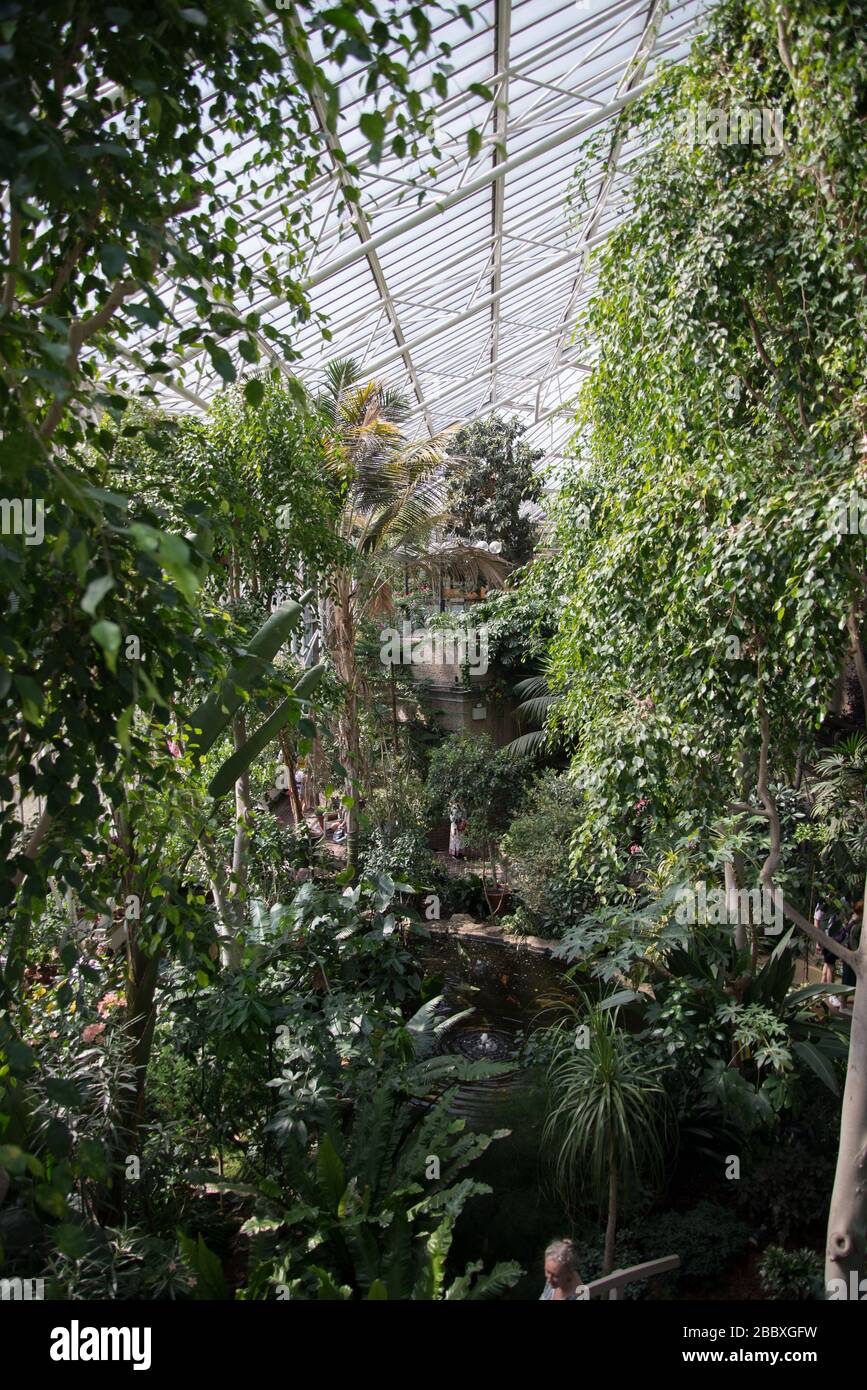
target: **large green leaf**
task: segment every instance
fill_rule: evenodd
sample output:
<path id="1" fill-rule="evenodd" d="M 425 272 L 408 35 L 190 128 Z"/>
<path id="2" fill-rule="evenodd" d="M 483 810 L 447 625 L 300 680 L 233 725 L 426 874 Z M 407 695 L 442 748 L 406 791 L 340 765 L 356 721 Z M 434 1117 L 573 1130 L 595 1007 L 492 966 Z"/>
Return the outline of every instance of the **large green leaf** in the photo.
<path id="1" fill-rule="evenodd" d="M 324 1203 L 330 1211 L 336 1212 L 346 1187 L 343 1163 L 336 1151 L 329 1135 L 325 1134 L 319 1143 L 316 1162 L 316 1174 L 317 1184 Z"/>
<path id="2" fill-rule="evenodd" d="M 191 714 L 189 722 L 193 732 L 189 741 L 190 749 L 200 757 L 211 747 L 248 694 L 260 684 L 272 661 L 300 620 L 303 609 L 299 603 L 290 602 L 280 607 L 265 623 L 248 645 L 246 656 L 230 670 L 219 691 L 213 693 Z"/>
<path id="3" fill-rule="evenodd" d="M 179 1231 L 178 1238 L 183 1260 L 196 1276 L 195 1298 L 199 1300 L 224 1300 L 229 1298 L 221 1263 L 217 1256 L 208 1248 L 200 1233 L 197 1240 Z"/>
<path id="4" fill-rule="evenodd" d="M 293 694 L 287 697 L 250 737 L 221 766 L 209 784 L 209 792 L 215 798 L 225 795 L 250 766 L 255 758 L 277 735 L 288 719 L 294 706 L 299 699 L 307 698 L 320 683 L 324 672 L 324 664 L 306 671 L 300 679 Z"/>
<path id="5" fill-rule="evenodd" d="M 807 1064 L 835 1096 L 839 1095 L 839 1083 L 832 1064 L 826 1056 L 812 1043 L 805 1041 L 797 1041 L 792 1044 L 793 1049 Z"/>

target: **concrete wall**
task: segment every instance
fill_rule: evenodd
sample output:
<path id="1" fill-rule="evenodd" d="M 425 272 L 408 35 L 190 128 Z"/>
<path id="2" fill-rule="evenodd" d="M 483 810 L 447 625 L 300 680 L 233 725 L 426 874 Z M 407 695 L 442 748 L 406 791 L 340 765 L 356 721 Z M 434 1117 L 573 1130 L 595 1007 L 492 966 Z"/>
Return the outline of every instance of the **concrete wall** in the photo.
<path id="1" fill-rule="evenodd" d="M 491 737 L 496 746 L 501 746 L 518 736 L 519 731 L 511 699 L 494 699 L 488 692 L 493 679 L 490 673 L 480 676 L 470 676 L 471 689 L 465 689 L 461 667 L 457 664 L 440 664 L 422 665 L 412 664 L 413 678 L 427 683 L 431 708 L 434 712 L 439 727 L 448 732 L 470 736 L 486 733 Z"/>

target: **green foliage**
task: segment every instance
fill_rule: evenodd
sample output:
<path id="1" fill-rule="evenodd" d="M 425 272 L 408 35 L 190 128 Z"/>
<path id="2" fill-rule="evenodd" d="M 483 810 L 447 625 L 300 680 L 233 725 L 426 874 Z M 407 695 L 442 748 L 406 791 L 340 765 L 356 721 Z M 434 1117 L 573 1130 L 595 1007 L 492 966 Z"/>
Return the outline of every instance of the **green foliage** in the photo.
<path id="1" fill-rule="evenodd" d="M 426 1110 L 407 1108 L 402 1084 L 389 1079 L 355 1101 L 348 1132 L 326 1114 L 317 1144 L 315 1167 L 310 1167 L 301 1148 L 283 1154 L 292 1177 L 294 1201 L 288 1202 L 266 1187 L 244 1229 L 251 1236 L 253 1265 L 245 1296 L 249 1298 L 276 1296 L 306 1299 L 340 1298 L 433 1300 L 493 1297 L 514 1283 L 521 1271 L 514 1263 L 499 1265 L 488 1274 L 481 1274 L 482 1264 L 473 1262 L 457 1280 L 446 1282 L 445 1267 L 455 1222 L 467 1200 L 490 1189 L 458 1174 L 487 1148 L 491 1138 L 464 1133 L 463 1121 L 455 1120 L 442 1100 Z M 431 1159 L 439 1165 L 435 1177 Z"/>
<path id="2" fill-rule="evenodd" d="M 298 574 L 302 567 L 323 568 L 343 555 L 334 533 L 334 517 L 339 504 L 338 484 L 325 465 L 326 452 L 325 425 L 298 385 L 263 377 L 250 380 L 261 392 L 255 407 L 237 385 L 216 394 L 204 419 L 174 417 L 154 410 L 129 409 L 110 455 L 107 475 L 114 489 L 130 495 L 133 509 L 146 506 L 159 515 L 166 529 L 181 530 L 189 514 L 198 516 L 197 530 L 213 561 L 206 588 L 223 603 L 236 607 L 240 585 L 260 596 L 264 606 L 276 604 L 284 593 L 287 574 Z"/>
<path id="3" fill-rule="evenodd" d="M 813 801 L 813 818 L 818 823 L 821 840 L 826 846 L 843 848 L 852 862 L 854 871 L 862 878 L 867 862 L 867 755 L 867 736 L 855 734 L 841 740 L 832 751 L 818 761 L 815 768 L 816 778 Z"/>
<path id="4" fill-rule="evenodd" d="M 821 1256 L 809 1248 L 786 1250 L 779 1246 L 769 1246 L 763 1254 L 759 1268 L 762 1287 L 771 1298 L 781 1300 L 814 1300 L 823 1298 L 823 1270 Z"/>
<path id="5" fill-rule="evenodd" d="M 532 449 L 521 440 L 525 429 L 516 416 L 511 420 L 492 415 L 463 427 L 455 436 L 449 451 L 460 465 L 451 476 L 447 496 L 447 507 L 455 519 L 452 528 L 455 535 L 467 539 L 502 543 L 504 557 L 520 565 L 531 557 L 538 527 L 522 510 L 522 504 L 539 500 L 541 488 L 534 466 L 544 456 L 542 451 Z"/>
<path id="6" fill-rule="evenodd" d="M 728 1264 L 746 1248 L 749 1240 L 749 1228 L 726 1207 L 702 1200 L 689 1210 L 658 1213 L 641 1224 L 641 1247 L 646 1252 L 644 1258 L 649 1259 L 669 1254 L 679 1254 L 681 1265 L 675 1276 L 677 1280 L 710 1281 L 718 1277 Z"/>
<path id="7" fill-rule="evenodd" d="M 625 1267 L 676 1254 L 682 1260 L 678 1270 L 652 1280 L 652 1289 L 656 1297 L 685 1297 L 699 1283 L 711 1287 L 748 1245 L 750 1228 L 727 1207 L 705 1200 L 685 1209 L 655 1212 L 625 1226 L 618 1242 L 618 1267 Z M 581 1264 L 582 1279 L 588 1282 L 600 1276 L 602 1267 L 602 1242 L 583 1244 Z M 644 1299 L 651 1288 L 651 1281 L 643 1280 L 625 1287 L 621 1295 L 627 1299 Z"/>
<path id="8" fill-rule="evenodd" d="M 488 735 L 449 737 L 431 752 L 426 787 L 427 806 L 430 815 L 438 820 L 447 818 L 449 806 L 453 801 L 459 802 L 467 813 L 468 824 L 467 837 L 470 845 L 488 846 L 500 838 L 523 794 L 525 772 L 522 762 L 514 763 L 502 749 L 497 749 Z"/>
<path id="9" fill-rule="evenodd" d="M 201 343 L 223 380 L 233 381 L 236 368 L 223 342 L 235 337 L 245 361 L 259 361 L 263 337 L 292 360 L 291 336 L 232 306 L 277 293 L 302 318 L 310 312 L 298 282 L 298 259 L 309 230 L 310 205 L 303 196 L 317 173 L 326 138 L 312 118 L 311 95 L 322 101 L 331 140 L 341 103 L 336 74 L 349 53 L 371 65 L 371 89 L 403 91 L 407 100 L 378 115 L 374 133 L 369 111 L 360 127 L 370 146 L 380 146 L 390 117 L 407 145 L 430 125 L 424 97 L 409 77 L 413 59 L 432 47 L 431 28 L 413 22 L 414 7 L 349 9 L 302 2 L 306 35 L 285 15 L 277 45 L 268 31 L 274 16 L 246 0 L 230 0 L 207 14 L 160 0 L 145 9 L 98 5 L 76 20 L 60 0 L 31 12 L 12 7 L 4 31 L 4 180 L 11 188 L 10 218 L 3 220 L 1 261 L 9 267 L 2 353 L 7 364 L 0 409 L 12 410 L 18 425 L 70 395 L 92 389 L 96 373 L 78 358 L 85 340 L 115 363 L 126 346 L 152 371 L 165 368 L 163 328 L 174 327 L 180 347 Z M 255 269 L 239 251 L 240 236 L 256 192 L 267 185 L 281 223 L 284 256 L 264 255 Z M 193 322 L 183 327 L 154 285 L 169 275 L 194 310 Z M 230 131 L 240 157 L 229 180 L 222 178 L 212 125 Z M 445 84 L 447 52 L 440 47 L 430 68 L 438 96 Z M 344 157 L 348 201 L 357 196 L 354 165 Z M 320 44 L 322 63 L 314 67 L 307 48 L 310 35 Z M 68 438 L 80 437 L 85 415 L 64 427 Z"/>
<path id="10" fill-rule="evenodd" d="M 635 1196 L 641 1183 L 659 1181 L 664 1170 L 669 1120 L 663 1074 L 664 1065 L 643 1048 L 638 1040 L 618 1027 L 617 1009 L 604 1004 L 571 1010 L 566 1018 L 555 1026 L 558 1045 L 547 1074 L 552 1097 L 543 1136 L 557 1187 L 569 1205 L 591 1200 L 603 1206 L 607 1202 L 612 1172 L 625 1196 Z"/>
<path id="11" fill-rule="evenodd" d="M 251 1269 L 243 1297 L 342 1298 L 399 1298 L 482 1297 L 509 1285 L 518 1274 L 510 1265 L 481 1278 L 476 1264 L 453 1284 L 444 1284 L 444 1264 L 454 1222 L 467 1198 L 486 1189 L 457 1174 L 487 1148 L 489 1136 L 466 1135 L 450 1111 L 448 1090 L 432 1105 L 419 1102 L 455 1079 L 497 1072 L 497 1064 L 472 1064 L 430 1054 L 424 1042 L 432 1005 L 406 1019 L 401 1009 L 417 995 L 420 980 L 395 928 L 392 881 L 382 874 L 371 883 L 338 894 L 305 884 L 291 905 L 263 914 L 245 973 L 234 980 L 234 998 L 217 990 L 203 1019 L 200 1005 L 188 1014 L 189 1048 L 197 1036 L 221 1040 L 222 1072 L 229 1061 L 246 1070 L 251 1054 L 272 1046 L 274 1025 L 281 1073 L 271 1080 L 259 1073 L 254 1093 L 272 1112 L 264 1125 L 265 1147 L 246 1145 L 241 1182 L 202 1173 L 204 1188 L 256 1199 L 243 1229 L 251 1242 Z"/>
<path id="12" fill-rule="evenodd" d="M 827 1221 L 828 1199 L 834 1177 L 838 1123 L 838 1106 L 823 1087 L 814 1082 L 809 1092 L 809 1102 L 781 1133 L 769 1135 L 761 1144 L 755 1145 L 740 1181 L 735 1186 L 734 1196 L 739 1208 L 755 1229 L 767 1229 L 776 1241 L 788 1243 L 793 1239 L 816 1233 Z"/>
<path id="13" fill-rule="evenodd" d="M 550 573 L 531 565 L 510 576 L 508 588 L 490 590 L 466 615 L 476 625 L 485 624 L 488 634 L 489 660 L 511 675 L 542 659 L 558 625 L 558 595 L 551 590 Z"/>
<path id="14" fill-rule="evenodd" d="M 860 110 L 864 47 L 863 6 L 839 12 L 802 0 L 786 9 L 727 0 L 689 58 L 623 119 L 641 142 L 629 214 L 604 246 L 588 330 L 600 352 L 579 397 L 575 446 L 582 460 L 562 489 L 558 507 L 559 578 L 567 596 L 551 664 L 562 726 L 574 740 L 589 811 L 581 849 L 594 858 L 601 883 L 619 881 L 624 871 L 623 826 L 640 794 L 650 795 L 657 826 L 673 826 L 685 808 L 702 834 L 731 802 L 757 802 L 758 754 L 764 734 L 771 768 L 792 768 L 800 745 L 824 718 L 846 649 L 846 617 L 860 602 L 866 538 L 840 530 L 837 514 L 852 490 L 863 489 L 860 360 L 863 354 L 864 254 L 864 151 L 847 133 Z M 778 155 L 738 142 L 687 142 L 680 133 L 689 111 L 703 101 L 711 111 L 763 105 L 781 111 L 787 139 Z"/>
<path id="15" fill-rule="evenodd" d="M 376 829 L 364 838 L 359 858 L 359 871 L 362 878 L 369 878 L 371 874 L 386 873 L 398 879 L 421 886 L 431 885 L 441 877 L 434 857 L 427 844 L 427 835 L 423 830 L 409 829 L 388 836 L 383 829 Z"/>
<path id="16" fill-rule="evenodd" d="M 571 845 L 583 811 L 581 794 L 567 775 L 546 770 L 529 786 L 502 842 L 502 851 L 510 864 L 510 877 L 530 915 L 530 921 L 536 933 L 543 936 L 560 937 L 568 926 L 585 913 L 592 900 L 590 887 L 573 873 Z"/>

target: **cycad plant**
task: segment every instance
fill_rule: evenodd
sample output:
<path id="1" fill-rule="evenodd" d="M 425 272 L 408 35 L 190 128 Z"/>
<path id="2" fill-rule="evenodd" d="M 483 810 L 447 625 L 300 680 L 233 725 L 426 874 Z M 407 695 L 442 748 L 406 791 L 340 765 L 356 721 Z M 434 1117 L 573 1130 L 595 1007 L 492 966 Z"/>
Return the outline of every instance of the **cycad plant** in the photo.
<path id="1" fill-rule="evenodd" d="M 542 1141 L 549 1154 L 555 1185 L 569 1207 L 590 1196 L 608 1209 L 602 1275 L 613 1269 L 619 1205 L 641 1182 L 659 1180 L 664 1170 L 670 1111 L 661 1076 L 663 1068 L 636 1039 L 617 1025 L 617 1010 L 603 1004 L 573 1010 L 558 1027 L 559 1040 L 548 1074 L 550 1097 Z"/>

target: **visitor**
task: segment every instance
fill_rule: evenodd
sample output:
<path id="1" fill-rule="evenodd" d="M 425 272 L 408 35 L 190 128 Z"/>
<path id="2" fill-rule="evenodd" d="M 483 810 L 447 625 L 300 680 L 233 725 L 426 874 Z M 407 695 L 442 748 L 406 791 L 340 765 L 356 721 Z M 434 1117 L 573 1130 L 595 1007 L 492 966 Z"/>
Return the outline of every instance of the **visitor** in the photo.
<path id="1" fill-rule="evenodd" d="M 456 800 L 450 805 L 449 812 L 450 829 L 449 852 L 450 856 L 455 859 L 464 859 L 464 834 L 466 827 L 466 816 L 463 806 Z"/>
<path id="2" fill-rule="evenodd" d="M 545 1263 L 544 1268 L 546 1283 L 539 1300 L 578 1301 L 581 1294 L 586 1298 L 586 1291 L 577 1269 L 577 1248 L 573 1240 L 561 1239 L 550 1244 L 545 1253 Z"/>
<path id="3" fill-rule="evenodd" d="M 819 902 L 814 913 L 814 925 L 839 944 L 845 944 L 848 926 L 845 902 L 842 909 L 834 908 L 830 903 Z M 839 958 L 834 952 L 821 945 L 819 949 L 823 960 L 822 977 L 822 984 L 832 985 L 835 979 L 837 962 Z M 828 1000 L 830 1006 L 835 1009 L 842 1009 L 842 1001 L 839 996 L 832 994 Z"/>
<path id="4" fill-rule="evenodd" d="M 846 934 L 844 943 L 849 949 L 854 951 L 858 949 L 863 913 L 863 899 L 858 899 L 853 904 L 852 911 L 846 924 Z M 844 961 L 842 965 L 842 983 L 846 986 L 856 987 L 857 979 L 854 969 L 849 963 Z"/>

